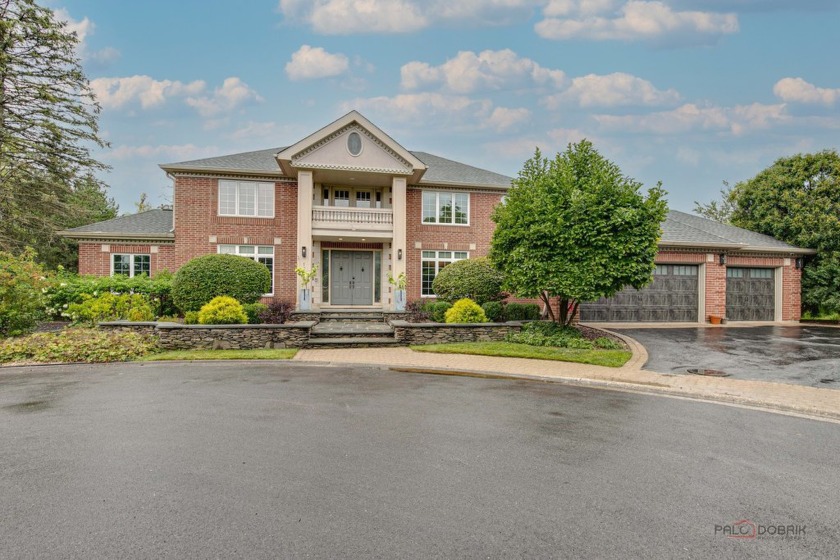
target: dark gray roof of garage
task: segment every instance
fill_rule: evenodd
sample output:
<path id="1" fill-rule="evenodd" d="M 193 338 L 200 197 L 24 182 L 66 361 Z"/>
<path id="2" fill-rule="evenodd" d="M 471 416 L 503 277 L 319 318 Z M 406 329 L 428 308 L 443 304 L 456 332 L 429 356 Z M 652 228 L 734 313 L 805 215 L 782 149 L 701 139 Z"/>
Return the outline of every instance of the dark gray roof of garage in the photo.
<path id="1" fill-rule="evenodd" d="M 145 237 L 172 237 L 173 223 L 173 211 L 169 209 L 153 209 L 135 214 L 122 216 L 112 219 L 70 229 L 58 233 L 70 237 L 91 237 L 95 236 L 100 237 L 108 235 L 121 235 Z"/>
<path id="2" fill-rule="evenodd" d="M 269 149 L 247 152 L 161 165 L 162 169 L 169 171 L 210 171 L 281 175 L 281 170 L 274 156 L 286 148 L 278 147 Z M 509 187 L 513 178 L 507 176 L 424 152 L 410 152 L 429 167 L 420 181 L 421 184 L 460 184 L 480 186 Z"/>
<path id="3" fill-rule="evenodd" d="M 665 245 L 672 244 L 689 246 L 693 245 L 704 247 L 739 248 L 753 250 L 764 250 L 776 252 L 808 252 L 771 237 L 741 228 L 721 223 L 705 218 L 674 210 L 670 210 L 666 219 L 662 224 L 663 234 L 660 244 Z"/>

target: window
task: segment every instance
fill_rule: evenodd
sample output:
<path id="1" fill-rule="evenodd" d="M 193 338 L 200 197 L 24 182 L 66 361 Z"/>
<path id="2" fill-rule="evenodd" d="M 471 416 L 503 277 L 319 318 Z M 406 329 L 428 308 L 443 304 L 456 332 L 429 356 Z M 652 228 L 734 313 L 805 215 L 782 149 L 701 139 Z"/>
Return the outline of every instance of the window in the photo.
<path id="1" fill-rule="evenodd" d="M 218 215 L 226 216 L 274 217 L 274 185 L 270 183 L 262 183 L 243 181 L 237 181 L 219 180 L 219 202 Z"/>
<path id="2" fill-rule="evenodd" d="M 432 286 L 435 276 L 447 265 L 456 261 L 468 258 L 468 252 L 460 251 L 422 251 L 421 279 L 421 296 L 426 297 L 435 296 Z"/>
<path id="3" fill-rule="evenodd" d="M 125 275 L 131 277 L 137 276 L 143 274 L 150 275 L 151 268 L 150 265 L 150 255 L 146 254 L 112 254 L 112 270 L 111 275 Z"/>
<path id="4" fill-rule="evenodd" d="M 459 193 L 428 191 L 424 191 L 422 197 L 422 223 L 429 223 L 464 225 L 469 225 L 469 193 Z"/>
<path id="5" fill-rule="evenodd" d="M 676 276 L 697 276 L 698 270 L 697 266 L 673 266 L 673 274 Z"/>
<path id="6" fill-rule="evenodd" d="M 240 245 L 228 245 L 225 244 L 216 246 L 218 254 L 231 254 L 250 258 L 265 265 L 269 270 L 271 278 L 271 284 L 269 292 L 264 295 L 271 296 L 274 292 L 273 286 L 274 276 L 273 270 L 274 258 L 274 248 L 270 246 Z"/>
<path id="7" fill-rule="evenodd" d="M 738 268 L 727 268 L 726 273 L 727 278 L 742 278 L 743 276 L 744 269 Z"/>
<path id="8" fill-rule="evenodd" d="M 750 275 L 751 278 L 756 279 L 773 279 L 773 269 L 752 269 Z"/>
<path id="9" fill-rule="evenodd" d="M 361 154 L 362 150 L 362 141 L 361 137 L 358 132 L 351 132 L 347 138 L 347 148 L 349 152 L 352 156 L 357 156 Z"/>

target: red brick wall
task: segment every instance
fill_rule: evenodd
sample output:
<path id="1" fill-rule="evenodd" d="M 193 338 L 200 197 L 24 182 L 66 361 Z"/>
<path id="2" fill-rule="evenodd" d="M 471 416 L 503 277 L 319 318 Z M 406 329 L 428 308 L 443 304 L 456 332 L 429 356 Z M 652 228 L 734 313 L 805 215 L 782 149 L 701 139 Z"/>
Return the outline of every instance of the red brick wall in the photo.
<path id="1" fill-rule="evenodd" d="M 468 251 L 470 258 L 486 256 L 489 251 L 491 238 L 496 225 L 490 218 L 493 209 L 501 200 L 502 194 L 475 192 L 470 193 L 470 207 L 469 226 L 434 225 L 422 223 L 422 189 L 409 189 L 407 193 L 407 230 L 406 234 L 407 244 L 406 255 L 407 281 L 407 299 L 410 301 L 421 298 L 421 254 L 423 250 L 435 250 Z M 423 248 L 417 249 L 414 245 L 419 241 Z M 475 249 L 470 249 L 470 244 L 475 244 Z"/>
<path id="2" fill-rule="evenodd" d="M 274 238 L 280 238 L 283 243 L 275 246 L 274 287 L 274 300 L 295 301 L 296 279 L 294 272 L 296 260 L 296 215 L 297 184 L 288 182 L 275 182 L 275 218 L 218 217 L 218 179 L 210 178 L 176 176 L 174 192 L 175 232 L 177 241 L 174 259 L 176 269 L 194 257 L 217 252 L 217 244 L 239 244 L 274 245 Z M 210 243 L 210 236 L 216 236 L 216 243 Z"/>
<path id="3" fill-rule="evenodd" d="M 175 246 L 171 244 L 143 244 L 96 242 L 89 242 L 81 241 L 79 245 L 79 273 L 85 275 L 108 276 L 111 271 L 111 254 L 150 254 L 151 271 L 152 275 L 164 270 L 174 271 L 174 260 Z M 158 247 L 158 253 L 152 253 L 152 246 Z M 107 252 L 102 251 L 103 244 L 109 247 Z"/>

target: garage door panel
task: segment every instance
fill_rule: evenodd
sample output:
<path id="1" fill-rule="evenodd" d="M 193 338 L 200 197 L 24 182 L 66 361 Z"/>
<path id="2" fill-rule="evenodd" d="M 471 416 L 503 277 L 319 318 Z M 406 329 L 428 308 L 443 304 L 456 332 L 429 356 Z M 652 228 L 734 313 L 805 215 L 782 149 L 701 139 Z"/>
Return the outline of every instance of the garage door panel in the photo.
<path id="1" fill-rule="evenodd" d="M 630 288 L 623 290 L 611 298 L 602 298 L 596 302 L 581 304 L 580 311 L 582 321 L 597 322 L 695 322 L 698 318 L 698 267 L 694 265 L 657 265 L 656 271 L 652 284 L 641 290 Z"/>
<path id="2" fill-rule="evenodd" d="M 775 270 L 771 269 L 745 268 L 728 268 L 726 284 L 726 317 L 733 321 L 772 321 L 775 317 Z"/>

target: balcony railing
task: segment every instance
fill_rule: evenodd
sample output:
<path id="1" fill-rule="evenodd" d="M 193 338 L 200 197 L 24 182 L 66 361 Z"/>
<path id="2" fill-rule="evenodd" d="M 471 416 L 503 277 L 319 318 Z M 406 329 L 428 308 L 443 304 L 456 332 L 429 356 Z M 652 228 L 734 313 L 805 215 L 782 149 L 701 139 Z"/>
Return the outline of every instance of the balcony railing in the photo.
<path id="1" fill-rule="evenodd" d="M 313 207 L 313 224 L 340 224 L 350 226 L 355 224 L 364 226 L 373 225 L 380 225 L 393 226 L 393 211 L 389 209 L 344 208 L 327 207 Z"/>

